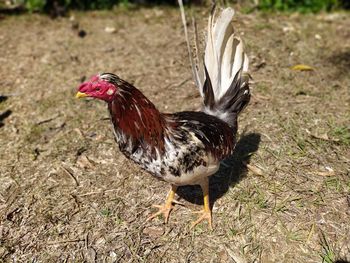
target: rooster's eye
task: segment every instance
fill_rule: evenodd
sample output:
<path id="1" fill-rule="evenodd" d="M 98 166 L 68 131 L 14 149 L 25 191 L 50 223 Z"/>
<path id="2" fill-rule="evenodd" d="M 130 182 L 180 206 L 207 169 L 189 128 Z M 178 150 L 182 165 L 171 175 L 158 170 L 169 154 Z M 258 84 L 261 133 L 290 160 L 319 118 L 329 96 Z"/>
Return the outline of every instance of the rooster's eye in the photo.
<path id="1" fill-rule="evenodd" d="M 94 91 L 100 91 L 102 89 L 98 87 L 94 89 L 96 90 Z"/>

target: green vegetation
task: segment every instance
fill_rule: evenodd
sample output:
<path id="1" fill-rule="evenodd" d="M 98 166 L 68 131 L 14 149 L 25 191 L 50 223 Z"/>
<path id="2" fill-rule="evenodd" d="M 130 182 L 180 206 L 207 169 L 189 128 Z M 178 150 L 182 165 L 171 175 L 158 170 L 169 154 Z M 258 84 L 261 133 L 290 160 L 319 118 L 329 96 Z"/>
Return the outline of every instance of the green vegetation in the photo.
<path id="1" fill-rule="evenodd" d="M 323 10 L 330 11 L 335 9 L 344 8 L 344 9 L 349 8 L 349 3 L 345 0 L 260 0 L 258 5 L 259 9 L 266 10 L 290 11 L 309 12 L 315 12 Z"/>
<path id="2" fill-rule="evenodd" d="M 30 12 L 42 12 L 49 13 L 53 11 L 58 11 L 58 9 L 62 9 L 66 10 L 71 9 L 85 10 L 106 9 L 110 9 L 117 5 L 128 6 L 138 4 L 156 4 L 165 3 L 172 4 L 177 3 L 173 1 L 163 0 L 152 1 L 152 0 L 139 1 L 127 0 L 95 0 L 91 1 L 87 0 L 58 0 L 54 1 L 44 0 L 16 0 L 15 3 L 16 5 L 20 5 Z"/>
<path id="3" fill-rule="evenodd" d="M 21 2 L 30 12 L 37 11 L 44 12 L 48 12 L 53 9 L 57 8 L 72 9 L 78 9 L 82 10 L 95 9 L 107 9 L 111 8 L 115 5 L 124 2 L 128 0 L 96 0 L 92 1 L 84 0 L 60 0 L 56 1 L 40 0 L 22 0 L 18 2 Z"/>
<path id="4" fill-rule="evenodd" d="M 322 263 L 332 263 L 336 262 L 336 256 L 334 250 L 330 245 L 327 240 L 324 234 L 325 233 L 321 233 L 321 243 L 323 250 L 321 255 L 322 259 Z"/>
<path id="5" fill-rule="evenodd" d="M 110 217 L 112 213 L 112 211 L 110 209 L 106 208 L 107 209 L 102 209 L 100 212 L 100 214 L 104 217 Z"/>
<path id="6" fill-rule="evenodd" d="M 91 1 L 85 0 L 58 0 L 54 1 L 42 0 L 17 0 L 15 3 L 23 6 L 27 10 L 31 12 L 43 12 L 50 13 L 58 9 L 62 9 L 66 10 L 71 9 L 87 10 L 94 9 L 109 9 L 117 5 L 127 6 L 131 5 L 150 4 L 168 4 L 172 5 L 176 3 L 176 1 L 164 0 L 146 0 L 142 1 L 138 0 L 95 0 Z M 305 13 L 306 12 L 331 11 L 337 9 L 350 9 L 350 1 L 346 0 L 259 0 L 256 7 L 261 10 L 268 11 L 296 11 Z M 249 6 L 252 2 L 252 0 L 243 1 L 243 10 L 246 3 Z M 205 4 L 209 1 L 199 1 L 199 3 Z M 234 4 L 236 1 L 230 1 Z M 191 1 L 186 2 L 191 4 Z"/>
<path id="7" fill-rule="evenodd" d="M 332 135 L 337 138 L 340 142 L 341 143 L 346 145 L 350 145 L 350 127 L 345 127 L 346 126 L 342 127 L 335 127 L 333 131 L 332 130 Z"/>

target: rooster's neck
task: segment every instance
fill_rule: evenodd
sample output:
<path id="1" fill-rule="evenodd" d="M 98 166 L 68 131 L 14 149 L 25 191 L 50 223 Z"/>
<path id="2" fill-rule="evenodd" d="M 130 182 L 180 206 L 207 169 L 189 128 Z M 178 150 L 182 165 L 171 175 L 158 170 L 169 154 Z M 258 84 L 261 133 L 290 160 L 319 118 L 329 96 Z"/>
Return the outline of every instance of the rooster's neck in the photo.
<path id="1" fill-rule="evenodd" d="M 164 149 L 164 142 L 165 122 L 164 117 L 157 109 L 154 104 L 150 101 L 137 89 L 131 85 L 127 85 L 118 91 L 118 93 L 113 101 L 109 103 L 109 109 L 117 140 L 119 144 L 133 144 L 130 146 L 134 148 L 143 147 L 147 147 L 156 148 L 161 151 Z"/>

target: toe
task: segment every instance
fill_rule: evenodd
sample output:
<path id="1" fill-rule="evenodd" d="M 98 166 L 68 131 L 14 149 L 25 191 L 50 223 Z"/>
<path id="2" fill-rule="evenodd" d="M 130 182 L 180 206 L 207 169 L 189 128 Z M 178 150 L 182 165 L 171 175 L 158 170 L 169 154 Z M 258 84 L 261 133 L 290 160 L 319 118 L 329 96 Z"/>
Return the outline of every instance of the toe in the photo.
<path id="1" fill-rule="evenodd" d="M 214 229 L 212 227 L 212 218 L 210 210 L 209 212 L 205 211 L 200 211 L 199 213 L 203 214 L 197 219 L 197 220 L 192 223 L 190 228 L 192 229 L 198 224 L 205 220 L 208 221 L 209 228 L 210 230 Z"/>
<path id="2" fill-rule="evenodd" d="M 150 217 L 148 217 L 146 221 L 152 220 L 153 218 L 157 217 L 157 216 L 162 214 L 164 218 L 166 224 L 167 223 L 168 223 L 169 216 L 171 211 L 174 208 L 172 207 L 174 206 L 165 204 L 166 205 L 153 205 L 153 207 L 155 207 L 159 209 L 156 213 L 152 214 Z"/>

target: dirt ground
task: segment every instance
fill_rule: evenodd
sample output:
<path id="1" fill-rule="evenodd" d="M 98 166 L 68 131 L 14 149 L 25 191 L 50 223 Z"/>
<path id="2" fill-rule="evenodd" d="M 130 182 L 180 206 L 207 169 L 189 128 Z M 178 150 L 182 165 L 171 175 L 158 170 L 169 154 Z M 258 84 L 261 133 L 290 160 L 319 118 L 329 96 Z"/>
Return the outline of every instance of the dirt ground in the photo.
<path id="1" fill-rule="evenodd" d="M 74 99 L 76 88 L 83 79 L 99 72 L 114 72 L 140 89 L 164 112 L 199 109 L 201 101 L 193 84 L 179 11 L 173 7 L 148 9 L 74 13 L 74 22 L 67 18 L 52 19 L 37 15 L 4 16 L 0 17 L 0 219 L 0 262 L 285 262 L 331 262 L 350 260 L 350 73 L 350 17 L 348 13 L 305 15 L 289 14 L 237 13 L 235 25 L 244 39 L 251 62 L 251 74 L 253 78 L 251 103 L 240 118 L 240 138 L 234 156 L 224 162 L 219 172 L 211 178 L 211 200 L 213 204 L 214 231 L 209 231 L 205 223 L 190 231 L 189 226 L 196 216 L 190 212 L 201 209 L 201 190 L 196 187 L 182 187 L 177 198 L 184 205 L 176 205 L 167 226 L 160 217 L 150 222 L 144 222 L 153 210 L 150 205 L 162 203 L 170 186 L 151 177 L 125 158 L 118 150 L 114 141 L 105 104 L 98 101 Z M 204 30 L 209 8 L 194 9 L 200 29 Z M 313 66 L 314 71 L 295 71 L 290 68 L 298 63 Z M 106 33 L 105 27 L 115 27 L 116 33 Z M 78 30 L 85 30 L 86 37 L 78 37 Z"/>

